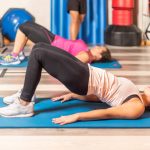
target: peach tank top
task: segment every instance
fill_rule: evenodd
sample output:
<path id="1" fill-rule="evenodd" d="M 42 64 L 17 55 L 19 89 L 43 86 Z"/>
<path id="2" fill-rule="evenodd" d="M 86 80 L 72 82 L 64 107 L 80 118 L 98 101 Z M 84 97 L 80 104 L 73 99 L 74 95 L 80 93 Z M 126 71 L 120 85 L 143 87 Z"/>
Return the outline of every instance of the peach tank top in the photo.
<path id="1" fill-rule="evenodd" d="M 88 65 L 89 67 L 89 74 L 90 72 L 88 87 L 88 94 L 93 94 L 97 96 L 101 101 L 106 103 L 111 106 L 116 106 L 120 105 L 129 97 L 133 95 L 135 95 L 139 97 L 142 101 L 139 91 L 135 85 L 129 80 L 125 78 L 119 77 L 117 77 L 111 73 L 105 70 Z"/>

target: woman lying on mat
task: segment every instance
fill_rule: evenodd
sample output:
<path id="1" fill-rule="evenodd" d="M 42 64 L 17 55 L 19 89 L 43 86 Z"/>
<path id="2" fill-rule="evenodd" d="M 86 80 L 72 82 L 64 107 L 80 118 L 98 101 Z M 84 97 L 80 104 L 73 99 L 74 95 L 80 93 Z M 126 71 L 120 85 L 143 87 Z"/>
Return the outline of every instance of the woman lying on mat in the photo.
<path id="1" fill-rule="evenodd" d="M 54 118 L 52 121 L 57 124 L 63 125 L 69 123 L 75 122 L 76 121 L 89 120 L 110 119 L 114 118 L 125 119 L 135 119 L 140 117 L 144 112 L 146 106 L 150 105 L 150 88 L 146 88 L 143 94 L 140 94 L 136 86 L 129 80 L 121 77 L 117 77 L 110 73 L 102 69 L 91 66 L 82 62 L 70 54 L 57 48 L 45 43 L 37 43 L 33 48 L 30 56 L 26 74 L 23 89 L 19 97 L 17 95 L 14 101 L 9 105 L 0 109 L 0 115 L 6 117 L 28 117 L 34 115 L 33 105 L 34 105 L 31 101 L 41 77 L 41 72 L 43 68 L 51 75 L 63 83 L 72 93 L 53 99 L 54 101 L 61 99 L 64 101 L 68 100 L 72 98 L 76 98 L 81 100 L 100 101 L 104 102 L 111 106 L 110 108 L 106 109 L 93 110 L 93 111 L 78 113 L 66 116 L 62 116 L 58 118 Z"/>
<path id="2" fill-rule="evenodd" d="M 25 45 L 28 39 L 32 41 L 33 45 L 36 43 L 43 42 L 62 49 L 66 51 L 75 56 L 83 62 L 87 63 L 89 62 L 101 60 L 102 61 L 107 61 L 111 60 L 111 56 L 110 52 L 106 47 L 102 46 L 96 46 L 94 47 L 89 51 L 87 46 L 84 41 L 80 40 L 76 40 L 74 41 L 65 39 L 57 35 L 55 35 L 49 31 L 45 28 L 35 23 L 31 22 L 26 22 L 20 26 L 17 32 L 13 50 L 12 53 L 2 57 L 0 64 L 3 65 L 11 65 L 20 64 L 22 60 L 23 61 L 25 57 L 23 52 L 22 52 Z M 90 60 L 86 60 L 84 57 L 85 53 L 86 54 L 89 53 L 91 54 Z"/>

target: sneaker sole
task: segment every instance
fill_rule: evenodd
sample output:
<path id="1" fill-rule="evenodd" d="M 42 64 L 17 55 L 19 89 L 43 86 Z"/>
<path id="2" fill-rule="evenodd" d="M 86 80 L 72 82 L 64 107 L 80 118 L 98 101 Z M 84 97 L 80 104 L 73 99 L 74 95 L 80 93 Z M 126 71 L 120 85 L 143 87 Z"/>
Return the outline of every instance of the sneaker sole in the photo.
<path id="1" fill-rule="evenodd" d="M 14 62 L 16 63 L 12 63 L 4 64 L 6 63 L 2 63 L 0 64 L 6 66 L 11 65 L 17 65 L 21 63 L 22 62 Z"/>
<path id="2" fill-rule="evenodd" d="M 19 118 L 30 117 L 34 115 L 34 113 L 29 113 L 31 114 L 26 114 L 22 115 L 24 114 L 13 116 L 8 116 L 0 114 L 0 116 L 8 118 Z"/>

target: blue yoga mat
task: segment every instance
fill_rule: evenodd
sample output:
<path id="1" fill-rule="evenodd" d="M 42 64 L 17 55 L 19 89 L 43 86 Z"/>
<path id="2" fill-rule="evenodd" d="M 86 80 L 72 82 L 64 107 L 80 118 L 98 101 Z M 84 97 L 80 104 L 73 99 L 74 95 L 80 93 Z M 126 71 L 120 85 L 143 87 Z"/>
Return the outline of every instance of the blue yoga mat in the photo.
<path id="1" fill-rule="evenodd" d="M 117 60 L 112 60 L 112 61 L 101 63 L 103 62 L 97 62 L 90 64 L 93 66 L 100 68 L 121 68 L 121 66 Z M 16 65 L 10 65 L 8 66 L 0 65 L 0 68 L 13 68 L 11 67 L 16 68 L 22 68 L 27 67 L 28 63 L 28 58 L 27 58 L 20 63 L 22 64 Z"/>
<path id="2" fill-rule="evenodd" d="M 116 60 L 111 60 L 113 61 L 103 62 L 95 62 L 91 64 L 92 66 L 100 68 L 113 68 L 111 69 L 115 68 L 113 69 L 117 68 L 121 68 L 121 64 Z"/>
<path id="3" fill-rule="evenodd" d="M 59 116 L 65 115 L 69 115 L 74 113 L 81 112 L 89 111 L 95 109 L 100 109 L 109 107 L 106 104 L 102 103 L 87 102 L 83 101 L 76 100 L 68 101 L 64 103 L 59 102 L 61 101 L 53 102 L 49 99 L 40 99 L 36 102 L 35 107 L 35 114 L 33 117 L 25 118 L 6 118 L 0 117 L 0 128 L 149 128 L 150 126 L 150 111 L 145 112 L 145 113 L 140 119 L 134 120 L 108 120 L 88 121 L 82 121 L 69 124 L 62 126 L 52 123 L 52 118 L 61 117 Z M 2 98 L 0 98 L 0 107 L 2 107 L 6 105 L 2 103 Z"/>

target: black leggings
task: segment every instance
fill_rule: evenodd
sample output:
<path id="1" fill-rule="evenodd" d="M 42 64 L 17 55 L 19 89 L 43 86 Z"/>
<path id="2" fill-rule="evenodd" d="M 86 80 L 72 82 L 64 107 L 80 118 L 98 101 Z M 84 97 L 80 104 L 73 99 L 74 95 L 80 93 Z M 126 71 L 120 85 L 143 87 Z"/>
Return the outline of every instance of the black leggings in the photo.
<path id="1" fill-rule="evenodd" d="M 23 90 L 20 98 L 26 101 L 31 101 L 31 99 L 33 95 L 40 80 L 41 76 L 42 68 L 43 68 L 51 75 L 57 79 L 65 85 L 70 91 L 80 95 L 86 95 L 87 93 L 88 88 L 89 72 L 88 65 L 84 63 L 83 63 L 76 58 L 70 54 L 58 48 L 57 48 L 45 43 L 39 43 L 34 46 L 29 59 L 29 63 L 27 69 L 25 79 Z"/>
<path id="2" fill-rule="evenodd" d="M 45 28 L 44 27 L 33 22 L 27 21 L 29 22 L 23 23 L 25 24 L 20 25 L 19 29 L 25 34 L 28 39 L 29 39 L 34 43 L 45 42 L 43 43 L 51 44 L 52 40 L 53 41 L 55 37 L 55 35 Z"/>

